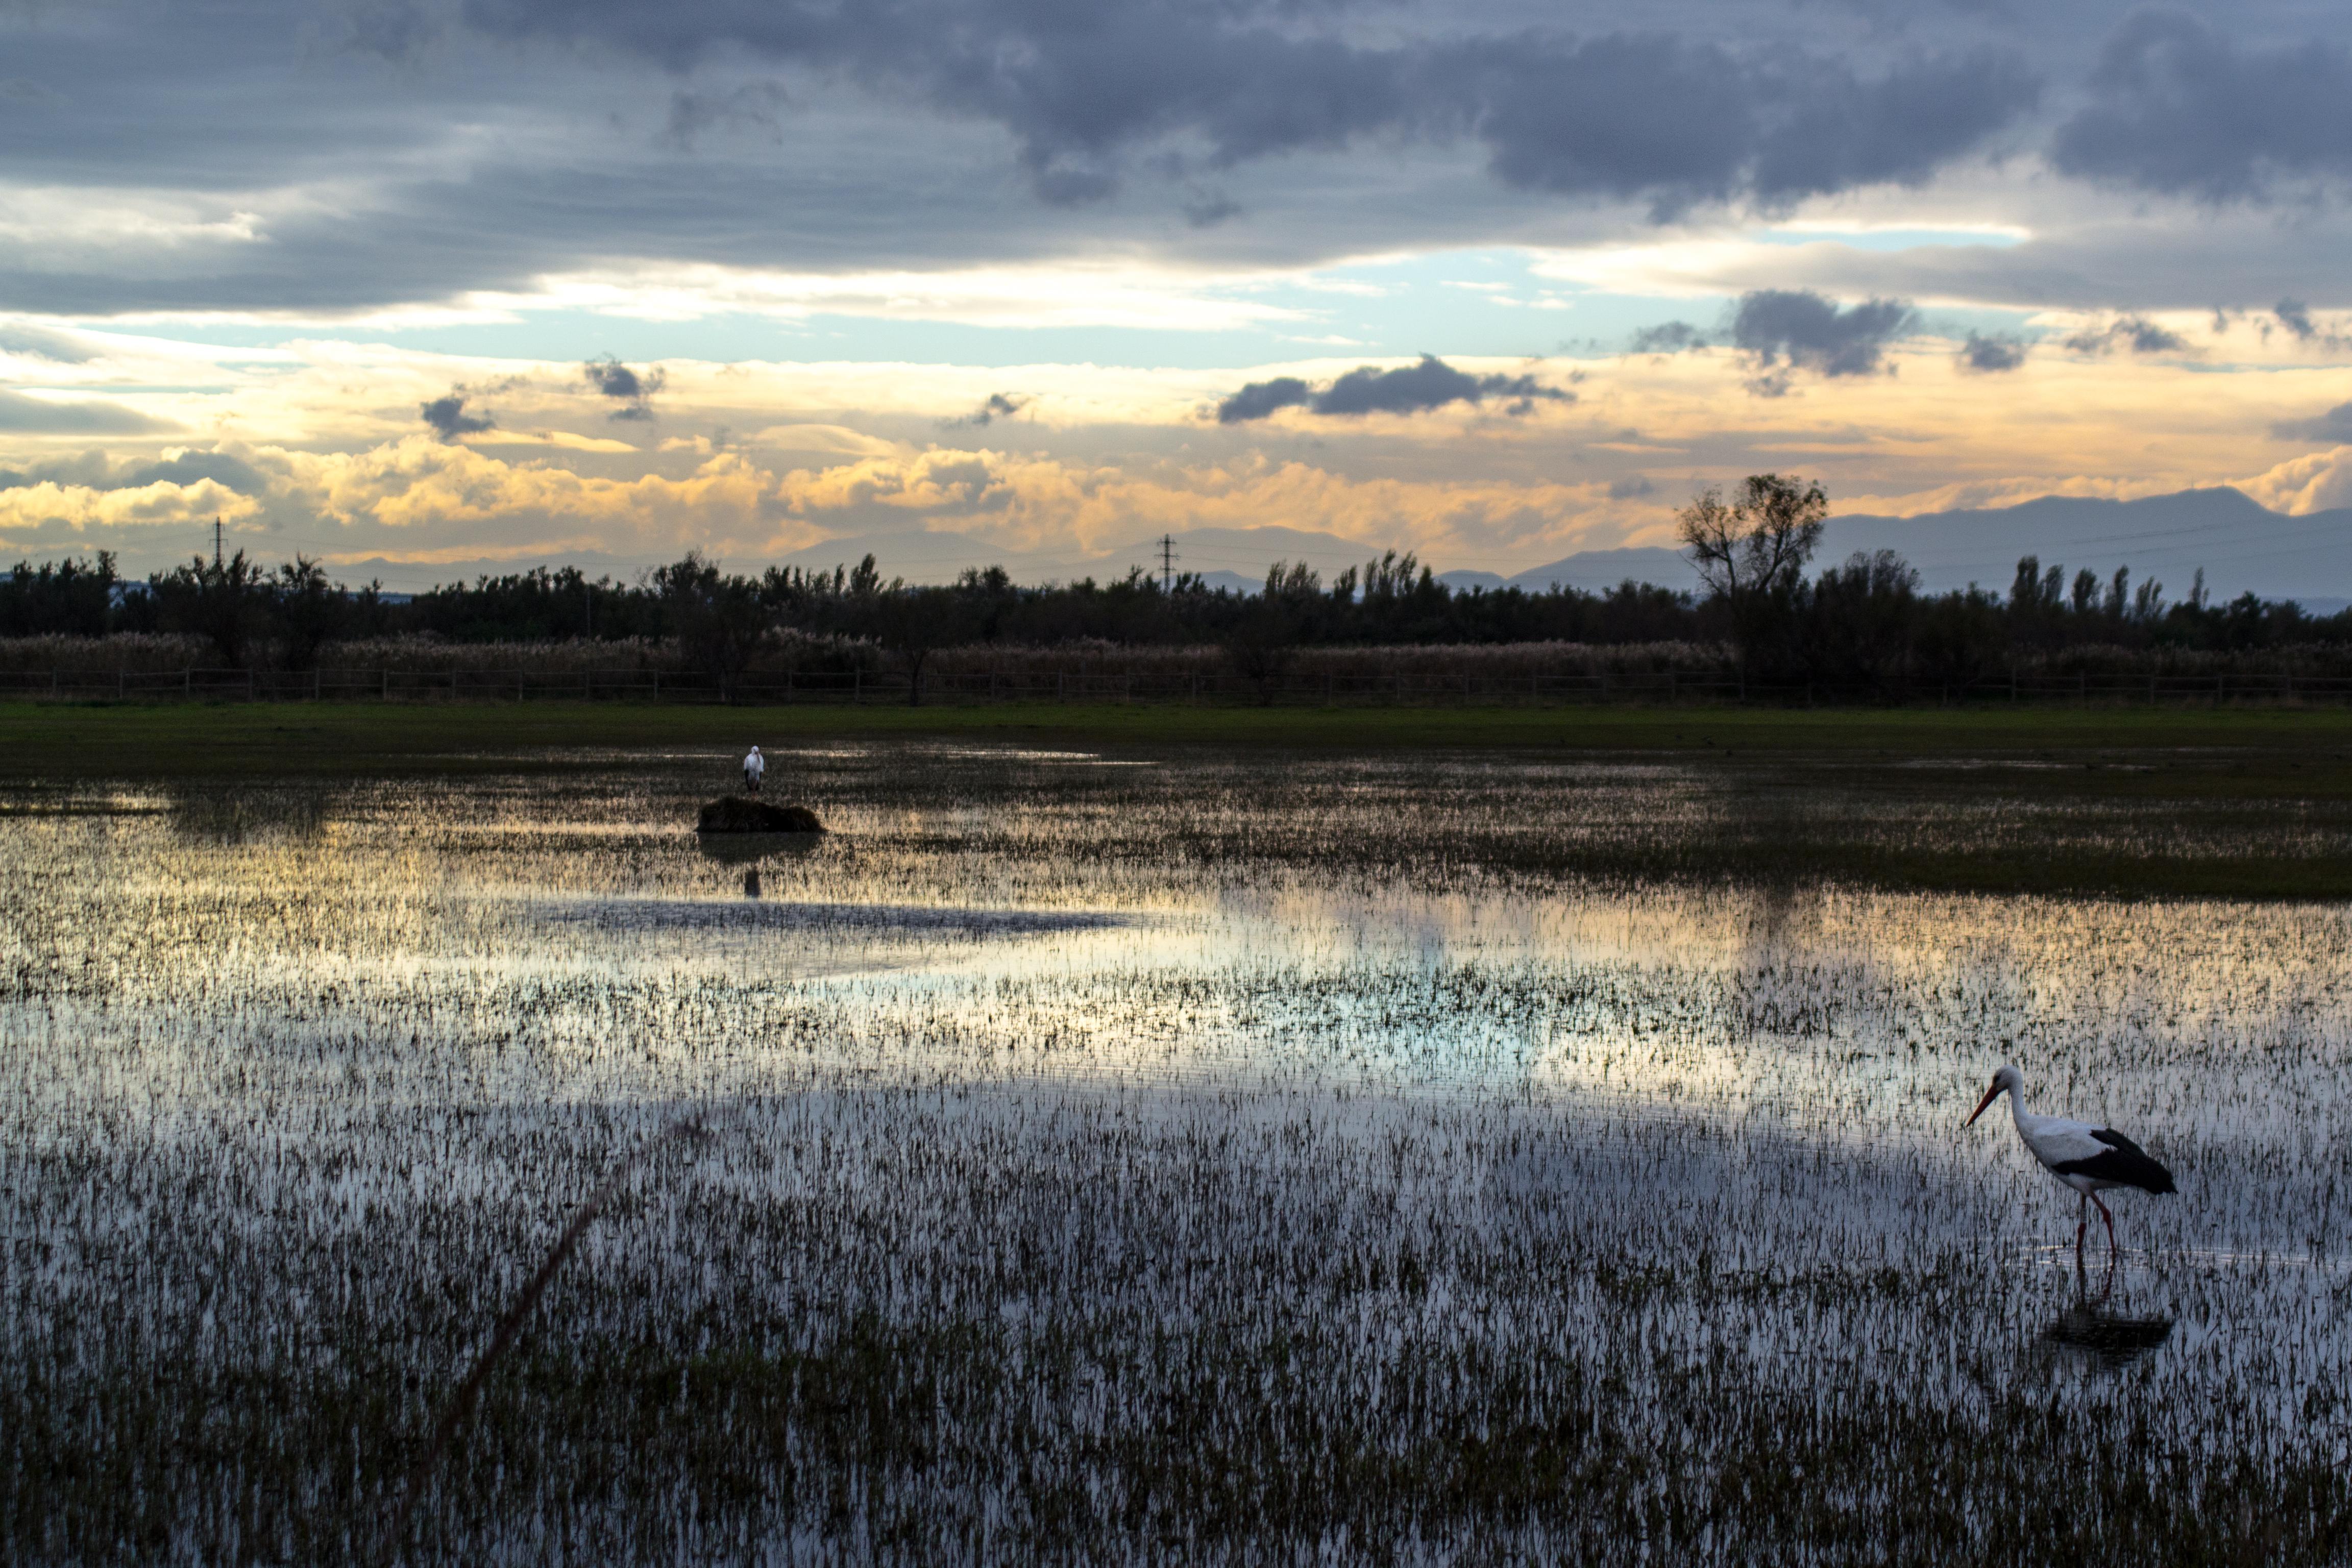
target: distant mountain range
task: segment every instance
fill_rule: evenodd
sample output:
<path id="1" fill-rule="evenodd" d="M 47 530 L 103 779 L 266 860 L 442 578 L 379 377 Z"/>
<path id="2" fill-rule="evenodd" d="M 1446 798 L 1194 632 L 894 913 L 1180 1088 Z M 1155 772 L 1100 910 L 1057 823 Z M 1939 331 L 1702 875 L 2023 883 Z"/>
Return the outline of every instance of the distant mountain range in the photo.
<path id="1" fill-rule="evenodd" d="M 2210 595 L 2223 600 L 2250 590 L 2266 598 L 2293 598 L 2315 610 L 2333 611 L 2352 603 L 2352 508 L 2292 517 L 2268 510 L 2237 489 L 2217 487 L 2126 501 L 2048 496 L 2007 508 L 1948 511 L 1905 518 L 1857 514 L 1832 518 L 1815 567 L 1832 565 L 1855 551 L 1895 550 L 1919 570 L 1925 587 L 1938 591 L 1974 584 L 2005 593 L 2021 556 L 2108 577 L 2117 566 L 2128 566 L 2135 583 L 2156 577 L 2174 602 L 2185 597 L 2200 566 Z M 959 532 L 908 531 L 825 542 L 771 561 L 730 563 L 742 570 L 779 563 L 818 572 L 853 566 L 870 552 L 885 574 L 919 582 L 950 582 L 966 568 L 1001 565 L 1019 583 L 1116 578 L 1137 567 L 1156 575 L 1160 567 L 1160 539 L 1143 539 L 1114 550 L 1074 553 L 1014 552 Z M 1171 534 L 1176 571 L 1195 573 L 1213 586 L 1255 591 L 1276 563 L 1304 561 L 1328 579 L 1349 566 L 1360 566 L 1379 551 L 1324 531 L 1269 527 L 1195 529 Z M 1580 552 L 1512 574 L 1456 569 L 1438 575 L 1455 588 L 1515 586 L 1540 590 L 1557 584 L 1599 592 L 1630 580 L 1685 590 L 1697 587 L 1696 573 L 1674 549 L 1636 547 Z M 420 566 L 372 560 L 341 568 L 347 582 L 380 574 L 388 587 L 404 588 L 527 569 L 529 563 L 483 561 Z M 587 570 L 627 576 L 647 563 L 604 557 L 577 561 Z"/>
<path id="2" fill-rule="evenodd" d="M 2118 566 L 2129 567 L 2134 583 L 2157 578 L 2172 602 L 2186 597 L 2200 567 L 2210 596 L 2223 600 L 2251 590 L 2265 598 L 2294 598 L 2315 609 L 2343 608 L 2352 592 L 2352 508 L 2292 517 L 2269 510 L 2232 488 L 2189 490 L 2131 501 L 2049 496 L 2002 509 L 1953 510 L 1903 518 L 1864 514 L 1832 517 L 1813 566 L 1833 565 L 1853 552 L 1893 549 L 1919 571 L 1924 587 L 1937 592 L 1976 584 L 2005 593 L 2023 555 L 2073 573 L 2087 567 L 2105 579 Z M 1681 588 L 1696 586 L 1696 573 L 1677 552 L 1664 548 L 1585 552 L 1501 579 L 1487 574 L 1446 573 L 1447 580 L 1541 587 L 1556 583 L 1591 589 L 1628 579 Z"/>
<path id="3" fill-rule="evenodd" d="M 2128 501 L 2050 496 L 2006 508 L 1947 511 L 1904 518 L 1861 514 L 1833 517 L 1814 565 L 1832 565 L 1855 551 L 1895 550 L 1913 564 L 1932 592 L 1977 584 L 2005 593 L 2021 556 L 2108 577 L 2117 566 L 2129 567 L 2134 582 L 2157 578 L 2175 602 L 2187 595 L 2200 566 L 2210 595 L 2225 599 L 2251 590 L 2266 598 L 2297 598 L 2315 608 L 2339 608 L 2352 597 L 2352 508 L 2293 517 L 2269 510 L 2234 489 L 2216 487 Z M 853 549 L 873 548 L 889 573 L 947 578 L 965 565 L 1000 563 L 1022 580 L 1121 575 L 1129 565 L 1158 569 L 1157 540 L 1086 557 L 1013 556 L 961 535 L 918 534 L 824 543 L 786 559 L 829 565 Z M 1324 532 L 1269 527 L 1196 530 L 1172 535 L 1178 566 L 1234 588 L 1255 588 L 1276 562 L 1305 561 L 1326 577 L 1377 553 L 1365 545 Z M 1637 547 L 1581 552 L 1513 574 L 1455 569 L 1438 575 L 1456 588 L 1562 585 L 1601 591 L 1629 580 L 1684 590 L 1697 587 L 1696 574 L 1675 549 Z"/>
<path id="4" fill-rule="evenodd" d="M 1438 574 L 1440 579 L 1457 588 L 1512 586 L 1539 592 L 1558 585 L 1601 593 L 1628 581 L 1666 586 L 1680 591 L 1698 588 L 1700 583 L 1694 570 L 1677 551 L 1660 547 L 1632 547 L 1582 552 L 1507 577 L 1485 572 L 1455 571 Z"/>
<path id="5" fill-rule="evenodd" d="M 1929 589 L 1960 588 L 1971 583 L 2005 592 L 2021 555 L 2035 554 L 2042 567 L 2063 565 L 2069 577 L 2084 567 L 2107 577 L 2117 566 L 2129 566 L 2134 581 L 2160 580 L 2173 602 L 2185 597 L 2201 567 L 2209 595 L 2223 600 L 2251 590 L 2262 596 L 2340 605 L 2352 592 L 2352 508 L 2292 516 L 2268 510 L 2234 488 L 2189 490 L 2129 501 L 2049 496 L 2001 510 L 1948 511 L 1902 519 L 1860 515 L 1833 519 L 1827 532 L 1822 564 L 1857 550 L 1894 549 L 1912 563 Z"/>

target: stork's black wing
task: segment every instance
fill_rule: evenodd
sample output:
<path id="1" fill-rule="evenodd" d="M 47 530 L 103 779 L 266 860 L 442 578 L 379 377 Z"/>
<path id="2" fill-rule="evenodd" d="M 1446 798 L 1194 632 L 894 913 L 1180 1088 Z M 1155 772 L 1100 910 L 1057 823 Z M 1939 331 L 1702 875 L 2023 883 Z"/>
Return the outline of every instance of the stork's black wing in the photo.
<path id="1" fill-rule="evenodd" d="M 2090 1158 L 2063 1162 L 2052 1167 L 2058 1174 L 2081 1174 L 2159 1194 L 2177 1192 L 2172 1174 L 2126 1135 L 2109 1129 L 2095 1129 L 2091 1135 L 2107 1149 Z"/>

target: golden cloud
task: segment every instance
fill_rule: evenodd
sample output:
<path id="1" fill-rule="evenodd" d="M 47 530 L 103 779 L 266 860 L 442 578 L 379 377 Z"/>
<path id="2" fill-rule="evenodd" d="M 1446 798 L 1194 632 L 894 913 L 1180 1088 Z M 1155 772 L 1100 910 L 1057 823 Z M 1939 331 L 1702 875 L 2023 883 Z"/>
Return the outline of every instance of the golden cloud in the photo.
<path id="1" fill-rule="evenodd" d="M 259 510 L 258 503 L 207 478 L 190 484 L 158 482 L 136 488 L 102 489 L 82 485 L 45 482 L 0 491 L 0 531 L 25 530 L 62 524 L 79 531 L 116 529 L 131 530 L 185 526 L 215 518 L 243 519 Z"/>
<path id="2" fill-rule="evenodd" d="M 2314 453 L 2285 461 L 2253 478 L 2238 481 L 2237 487 L 2263 506 L 2294 516 L 2352 505 L 2352 447 L 2337 447 L 2326 451 Z"/>

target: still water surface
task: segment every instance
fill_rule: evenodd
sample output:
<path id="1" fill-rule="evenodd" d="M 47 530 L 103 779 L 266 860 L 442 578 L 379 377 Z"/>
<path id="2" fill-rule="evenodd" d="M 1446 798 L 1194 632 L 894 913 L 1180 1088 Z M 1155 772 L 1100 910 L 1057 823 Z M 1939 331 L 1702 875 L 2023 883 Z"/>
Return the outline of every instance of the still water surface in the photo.
<path id="1" fill-rule="evenodd" d="M 1863 1541 L 1994 1542 L 2006 1434 L 2029 1408 L 2064 1464 L 2129 1468 L 2189 1500 L 2228 1471 L 2266 1497 L 2351 1458 L 2352 1255 L 2336 1209 L 2347 1159 L 2348 910 L 2330 905 L 1946 896 L 1706 877 L 1706 834 L 1753 804 L 1714 774 L 1467 755 L 1409 761 L 1154 757 L 911 745 L 786 754 L 768 793 L 813 804 L 835 831 L 817 843 L 700 847 L 686 827 L 724 760 L 612 754 L 566 772 L 344 787 L 142 792 L 93 782 L 0 822 L 0 1208 L 8 1245 L 0 1339 L 18 1368 L 16 1468 L 91 1455 L 101 1470 L 16 1513 L 16 1543 L 61 1558 L 123 1556 L 99 1524 L 110 1489 L 135 1486 L 153 1552 L 289 1554 L 367 1531 L 490 1322 L 595 1174 L 683 1113 L 709 1118 L 712 1138 L 659 1159 L 595 1234 L 534 1331 L 560 1396 L 522 1379 L 436 1486 L 416 1539 L 424 1555 L 532 1556 L 554 1532 L 579 1549 L 792 1558 L 1094 1549 L 1153 1557 L 1173 1538 L 1324 1552 L 1364 1531 L 1530 1552 L 1661 1544 L 1839 1561 Z M 2075 1202 L 2030 1162 L 2001 1110 L 1958 1126 L 2003 1059 L 2023 1068 L 2037 1107 L 2123 1128 L 2175 1171 L 2180 1195 L 2115 1200 L 2125 1255 L 2074 1267 Z M 583 1370 L 734 1355 L 802 1369 L 782 1394 L 723 1380 L 716 1415 L 658 1398 L 634 1444 L 576 1398 Z M 934 1380 L 922 1442 L 807 1395 L 810 1378 L 877 1336 Z M 1785 1520 L 1759 1503 L 1757 1443 L 1809 1422 L 1826 1453 L 1904 1444 L 1927 1416 L 1958 1429 L 1865 1460 Z M 1381 1453 L 1399 1510 L 1268 1497 L 1255 1470 L 1322 1466 Z M 1591 882 L 1557 870 L 1559 843 L 1683 837 L 1695 875 Z M 204 1405 L 232 1432 L 197 1459 L 137 1424 L 204 1425 Z M 332 1441 L 270 1417 L 289 1396 L 339 1411 Z M 740 1417 L 751 1432 L 714 1459 L 683 1429 Z M 2240 1532 L 2281 1530 L 2234 1492 Z M 1203 1426 L 1154 1458 L 1179 1410 Z M 1215 1497 L 1187 1465 L 1223 1453 Z M 1997 835 L 1998 813 L 1944 830 Z"/>

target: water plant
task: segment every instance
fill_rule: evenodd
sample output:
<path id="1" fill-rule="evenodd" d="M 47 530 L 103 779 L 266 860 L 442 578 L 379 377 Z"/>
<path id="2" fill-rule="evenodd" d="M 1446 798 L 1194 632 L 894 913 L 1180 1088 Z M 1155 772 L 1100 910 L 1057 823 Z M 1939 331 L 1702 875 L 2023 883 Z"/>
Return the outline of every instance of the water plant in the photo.
<path id="1" fill-rule="evenodd" d="M 614 758 L 609 772 L 215 792 L 88 783 L 0 826 L 0 1529 L 17 1561 L 2339 1561 L 2352 1534 L 2345 1332 L 2348 915 L 2334 904 L 1914 892 L 1836 879 L 1710 873 L 1706 845 L 1832 808 L 1816 796 L 1759 802 L 1722 774 L 1524 758 L 1149 758 L 933 744 L 834 746 L 779 763 L 837 833 L 761 865 L 760 898 L 690 841 L 693 759 Z M 1990 1068 L 2014 1057 L 2067 1109 L 2130 1126 L 2179 1176 L 2181 1196 L 2134 1212 L 2115 1276 L 2075 1276 L 2072 1207 L 2008 1141 L 1957 1136 Z M 1859 829 L 1927 846 L 2027 833 L 2033 799 L 1989 788 Z M 2060 825 L 2147 849 L 2179 832 L 2155 813 Z"/>

